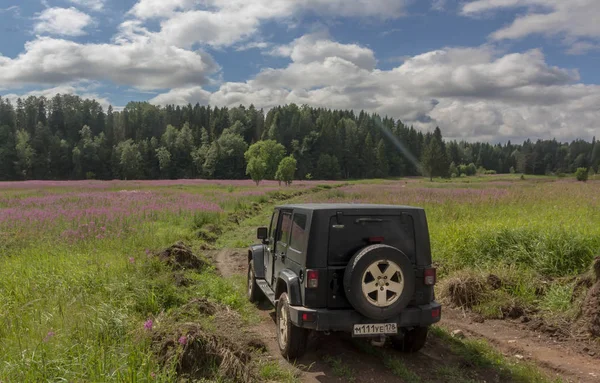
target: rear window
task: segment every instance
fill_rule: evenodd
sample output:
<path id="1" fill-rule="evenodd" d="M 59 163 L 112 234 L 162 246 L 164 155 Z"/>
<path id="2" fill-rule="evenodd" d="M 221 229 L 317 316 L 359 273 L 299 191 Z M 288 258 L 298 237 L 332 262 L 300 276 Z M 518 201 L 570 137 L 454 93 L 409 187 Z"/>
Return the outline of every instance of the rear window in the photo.
<path id="1" fill-rule="evenodd" d="M 406 214 L 399 214 L 397 215 L 343 215 L 339 217 L 335 216 L 331 217 L 330 221 L 329 236 L 329 252 L 328 263 L 332 265 L 341 264 L 346 264 L 354 254 L 362 248 L 368 245 L 368 239 L 371 237 L 384 237 L 383 243 L 397 248 L 403 251 L 414 263 L 415 257 L 414 223 L 411 216 Z"/>

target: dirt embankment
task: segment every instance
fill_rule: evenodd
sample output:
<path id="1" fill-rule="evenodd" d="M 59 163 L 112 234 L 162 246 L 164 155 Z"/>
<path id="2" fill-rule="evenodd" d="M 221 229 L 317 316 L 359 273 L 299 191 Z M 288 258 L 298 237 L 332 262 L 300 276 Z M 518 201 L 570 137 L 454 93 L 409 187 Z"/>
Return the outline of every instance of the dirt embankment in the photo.
<path id="1" fill-rule="evenodd" d="M 486 295 L 500 288 L 504 282 L 494 274 L 486 277 L 469 274 L 460 275 L 445 281 L 441 293 L 442 300 L 446 305 L 442 323 L 448 327 L 460 329 L 471 335 L 485 338 L 507 355 L 511 355 L 530 360 L 545 369 L 556 373 L 569 381 L 600 382 L 600 256 L 594 260 L 591 270 L 578 278 L 573 296 L 573 301 L 581 302 L 577 318 L 572 322 L 557 324 L 536 313 L 527 313 L 523 308 L 509 305 L 501 308 L 504 315 L 503 319 L 485 319 L 480 315 L 471 312 L 470 309 L 485 299 L 490 299 Z"/>
<path id="2" fill-rule="evenodd" d="M 150 333 L 152 348 L 164 370 L 175 372 L 180 381 L 195 381 L 199 379 L 227 379 L 237 382 L 254 382 L 258 380 L 258 373 L 251 363 L 258 353 L 265 350 L 266 346 L 258 337 L 238 331 L 242 326 L 242 319 L 238 313 L 226 307 L 201 298 L 194 298 L 187 303 L 168 312 L 163 312 L 145 323 L 145 330 Z M 190 286 L 194 281 L 186 279 L 184 270 L 203 271 L 212 261 L 196 254 L 185 243 L 179 242 L 154 255 L 162 262 L 169 266 L 173 273 L 173 282 L 180 287 Z M 215 318 L 211 321 L 202 320 L 209 317 Z M 211 323 L 219 323 L 213 327 Z"/>

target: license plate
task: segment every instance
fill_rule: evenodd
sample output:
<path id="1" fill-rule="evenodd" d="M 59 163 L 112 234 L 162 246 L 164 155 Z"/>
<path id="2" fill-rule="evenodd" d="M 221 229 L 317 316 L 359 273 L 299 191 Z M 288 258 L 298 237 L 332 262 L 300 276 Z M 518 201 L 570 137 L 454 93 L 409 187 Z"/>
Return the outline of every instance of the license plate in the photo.
<path id="1" fill-rule="evenodd" d="M 353 336 L 357 337 L 364 336 L 382 335 L 393 334 L 397 334 L 398 331 L 396 323 L 385 323 L 383 324 L 355 324 L 353 328 Z"/>

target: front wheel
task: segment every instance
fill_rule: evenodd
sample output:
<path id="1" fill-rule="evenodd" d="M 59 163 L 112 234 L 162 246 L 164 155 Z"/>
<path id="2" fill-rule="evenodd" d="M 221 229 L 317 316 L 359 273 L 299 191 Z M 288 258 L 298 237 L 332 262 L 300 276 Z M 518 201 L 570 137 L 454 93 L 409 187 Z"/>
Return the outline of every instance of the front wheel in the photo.
<path id="1" fill-rule="evenodd" d="M 428 333 L 428 327 L 417 327 L 413 329 L 406 332 L 403 337 L 397 336 L 391 337 L 392 346 L 396 349 L 402 352 L 413 353 L 417 352 L 423 348 L 426 342 Z"/>
<path id="2" fill-rule="evenodd" d="M 289 299 L 287 293 L 283 293 L 278 300 L 276 312 L 277 320 L 277 338 L 281 354 L 288 359 L 295 359 L 301 357 L 305 352 L 308 335 L 308 330 L 296 326 L 291 322 L 289 310 Z"/>
<path id="3" fill-rule="evenodd" d="M 256 280 L 252 266 L 252 261 L 250 261 L 248 265 L 248 272 L 247 291 L 247 295 L 250 302 L 255 303 L 260 301 L 262 297 L 262 292 L 258 286 Z"/>

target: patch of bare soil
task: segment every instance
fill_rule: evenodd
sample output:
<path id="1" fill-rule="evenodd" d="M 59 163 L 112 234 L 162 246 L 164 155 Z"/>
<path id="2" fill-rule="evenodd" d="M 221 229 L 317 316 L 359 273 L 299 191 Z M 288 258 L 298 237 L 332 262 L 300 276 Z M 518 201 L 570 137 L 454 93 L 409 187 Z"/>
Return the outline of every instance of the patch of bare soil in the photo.
<path id="1" fill-rule="evenodd" d="M 201 270 L 206 266 L 207 262 L 195 254 L 192 249 L 182 242 L 178 242 L 155 255 L 160 259 L 174 269 L 192 269 Z"/>
<path id="2" fill-rule="evenodd" d="M 516 321 L 506 320 L 487 320 L 483 323 L 473 320 L 472 316 L 465 311 L 448 308 L 444 308 L 441 325 L 451 330 L 460 329 L 468 335 L 483 338 L 487 340 L 508 357 L 518 358 L 518 355 L 534 363 L 551 374 L 556 375 L 570 382 L 600 382 L 600 360 L 596 357 L 584 354 L 584 350 L 590 350 L 591 343 L 586 346 L 580 341 L 564 338 L 556 338 L 552 336 L 552 331 L 545 333 L 530 330 L 528 324 L 523 324 Z"/>

